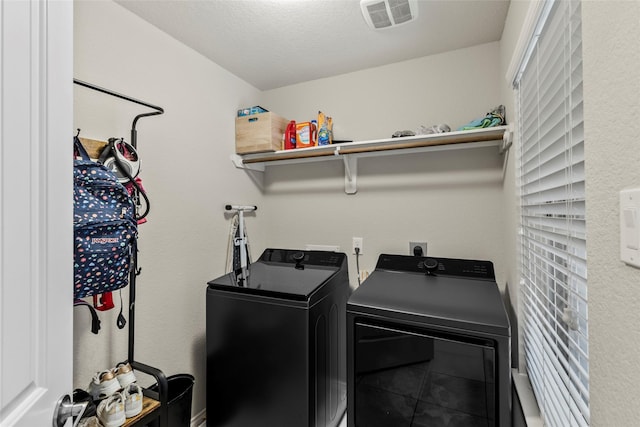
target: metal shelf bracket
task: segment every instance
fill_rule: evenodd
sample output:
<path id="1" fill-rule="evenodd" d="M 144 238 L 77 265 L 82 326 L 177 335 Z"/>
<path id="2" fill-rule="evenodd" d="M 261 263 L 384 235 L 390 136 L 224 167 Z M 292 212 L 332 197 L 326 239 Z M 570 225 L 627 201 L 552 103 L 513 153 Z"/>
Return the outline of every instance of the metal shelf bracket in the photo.
<path id="1" fill-rule="evenodd" d="M 509 124 L 503 135 L 502 142 L 499 148 L 499 154 L 502 155 L 506 153 L 509 150 L 513 143 L 513 136 L 514 132 L 512 124 Z"/>
<path id="2" fill-rule="evenodd" d="M 355 194 L 357 191 L 357 157 L 352 155 L 342 155 L 345 169 L 345 192 L 348 194 Z"/>
<path id="3" fill-rule="evenodd" d="M 230 158 L 236 168 L 250 170 L 260 172 L 265 172 L 265 167 L 264 163 L 245 164 L 242 157 L 237 154 L 231 154 Z"/>

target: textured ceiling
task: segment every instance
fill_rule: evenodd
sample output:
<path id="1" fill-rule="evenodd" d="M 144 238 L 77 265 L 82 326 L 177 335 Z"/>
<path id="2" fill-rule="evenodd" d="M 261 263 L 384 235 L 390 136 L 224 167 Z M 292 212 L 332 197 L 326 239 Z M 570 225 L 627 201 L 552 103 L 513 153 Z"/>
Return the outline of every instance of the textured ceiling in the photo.
<path id="1" fill-rule="evenodd" d="M 262 91 L 298 83 L 341 74 L 500 40 L 509 6 L 508 0 L 418 0 L 418 17 L 415 21 L 396 27 L 380 30 L 371 30 L 362 17 L 359 0 L 115 0 L 121 5 Z"/>

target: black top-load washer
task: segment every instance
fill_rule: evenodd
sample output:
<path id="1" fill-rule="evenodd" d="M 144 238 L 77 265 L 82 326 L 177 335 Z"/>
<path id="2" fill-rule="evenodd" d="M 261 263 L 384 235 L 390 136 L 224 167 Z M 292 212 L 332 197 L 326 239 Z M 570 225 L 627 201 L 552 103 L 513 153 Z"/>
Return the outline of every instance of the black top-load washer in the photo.
<path id="1" fill-rule="evenodd" d="M 334 252 L 266 249 L 258 260 L 248 266 L 248 276 L 241 281 L 232 273 L 208 282 L 206 297 L 207 401 L 207 426 L 244 427 L 321 427 L 338 425 L 346 407 L 346 302 L 350 294 L 346 254 Z"/>
<path id="2" fill-rule="evenodd" d="M 494 427 L 506 427 L 511 425 L 510 325 L 496 281 L 492 262 L 484 261 L 392 255 L 380 255 L 375 270 L 351 295 L 347 304 L 347 333 L 348 351 L 347 372 L 348 394 L 347 416 L 349 427 Z"/>

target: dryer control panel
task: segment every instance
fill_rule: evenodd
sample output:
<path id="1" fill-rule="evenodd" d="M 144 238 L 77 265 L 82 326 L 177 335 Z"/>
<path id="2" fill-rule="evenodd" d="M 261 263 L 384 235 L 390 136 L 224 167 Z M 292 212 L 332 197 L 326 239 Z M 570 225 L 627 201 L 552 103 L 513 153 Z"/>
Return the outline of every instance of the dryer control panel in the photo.
<path id="1" fill-rule="evenodd" d="M 381 254 L 376 265 L 376 270 L 386 270 L 403 272 L 453 276 L 480 279 L 495 280 L 495 275 L 492 262 L 488 261 L 429 257 L 419 257 L 413 256 Z"/>

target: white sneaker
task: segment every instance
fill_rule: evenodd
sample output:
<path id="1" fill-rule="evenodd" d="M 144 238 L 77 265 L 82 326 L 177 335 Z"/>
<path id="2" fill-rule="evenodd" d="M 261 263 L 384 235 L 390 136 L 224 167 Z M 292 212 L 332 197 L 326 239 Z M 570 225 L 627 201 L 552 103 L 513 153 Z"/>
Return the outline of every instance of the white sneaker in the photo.
<path id="1" fill-rule="evenodd" d="M 92 396 L 94 400 L 99 400 L 110 396 L 118 391 L 121 387 L 113 372 L 109 370 L 104 370 L 106 371 L 97 372 L 92 379 L 88 387 L 88 391 Z"/>
<path id="2" fill-rule="evenodd" d="M 81 419 L 79 422 L 77 427 L 104 427 L 97 418 L 96 416 L 92 416 L 90 417 Z"/>
<path id="3" fill-rule="evenodd" d="M 125 412 L 126 418 L 130 418 L 135 416 L 139 414 L 142 410 L 143 402 L 143 394 L 141 388 L 137 384 L 133 383 L 126 387 L 123 393 L 125 405 Z"/>
<path id="4" fill-rule="evenodd" d="M 126 422 L 124 399 L 122 393 L 117 392 L 100 402 L 97 409 L 97 416 L 100 422 L 106 427 L 120 427 Z"/>
<path id="5" fill-rule="evenodd" d="M 123 362 L 118 364 L 114 370 L 115 376 L 119 383 L 121 388 L 125 388 L 129 385 L 133 383 L 137 380 L 135 375 L 129 363 L 127 362 Z"/>

